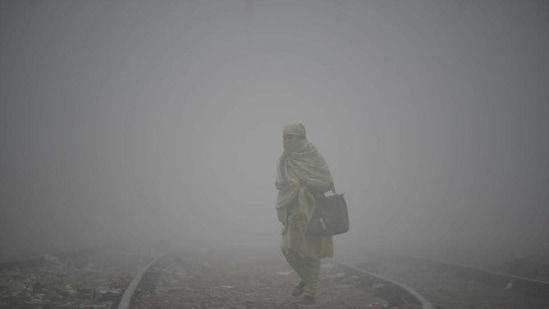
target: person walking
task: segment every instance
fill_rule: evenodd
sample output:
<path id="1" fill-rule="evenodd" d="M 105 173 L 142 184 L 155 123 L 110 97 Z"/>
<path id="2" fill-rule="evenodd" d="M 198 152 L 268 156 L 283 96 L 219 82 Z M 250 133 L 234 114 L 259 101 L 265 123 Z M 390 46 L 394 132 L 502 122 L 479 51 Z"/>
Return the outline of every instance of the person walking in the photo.
<path id="1" fill-rule="evenodd" d="M 275 185 L 278 192 L 276 208 L 278 219 L 282 224 L 281 239 L 280 247 L 286 260 L 301 280 L 291 292 L 292 297 L 304 295 L 302 303 L 307 304 L 316 304 L 315 294 L 320 271 L 320 258 L 333 257 L 333 240 L 331 236 L 325 236 L 313 235 L 306 232 L 308 222 L 312 216 L 315 208 L 315 198 L 335 188 L 331 173 L 325 160 L 314 145 L 307 139 L 305 127 L 299 123 L 286 125 L 283 130 L 283 152 L 279 160 Z"/>

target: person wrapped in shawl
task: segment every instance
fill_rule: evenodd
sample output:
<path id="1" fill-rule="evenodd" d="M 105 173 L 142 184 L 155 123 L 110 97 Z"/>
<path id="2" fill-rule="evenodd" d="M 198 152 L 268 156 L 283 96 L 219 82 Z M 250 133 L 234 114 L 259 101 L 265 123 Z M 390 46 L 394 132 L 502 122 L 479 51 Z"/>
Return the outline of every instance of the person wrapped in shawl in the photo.
<path id="1" fill-rule="evenodd" d="M 333 179 L 325 160 L 314 145 L 307 140 L 305 128 L 301 123 L 285 125 L 283 132 L 283 146 L 284 150 L 279 160 L 275 185 L 278 192 L 276 209 L 279 220 L 282 224 L 282 238 L 280 246 L 283 254 L 289 264 L 295 271 L 301 280 L 292 292 L 293 297 L 304 294 L 304 303 L 315 303 L 315 295 L 320 269 L 320 259 L 326 257 L 333 257 L 333 241 L 331 236 L 323 236 L 307 234 L 306 230 L 308 222 L 312 216 L 315 208 L 315 197 L 334 189 Z"/>

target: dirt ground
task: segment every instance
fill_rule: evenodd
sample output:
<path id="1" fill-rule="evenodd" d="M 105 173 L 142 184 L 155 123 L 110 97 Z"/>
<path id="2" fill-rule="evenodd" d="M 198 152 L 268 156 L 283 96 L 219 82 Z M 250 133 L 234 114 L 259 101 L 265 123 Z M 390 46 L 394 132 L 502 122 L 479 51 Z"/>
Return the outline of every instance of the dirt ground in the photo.
<path id="1" fill-rule="evenodd" d="M 418 308 L 405 305 L 398 300 L 386 296 L 375 282 L 367 282 L 357 276 L 347 276 L 337 268 L 337 264 L 324 260 L 321 267 L 321 275 L 316 294 L 317 305 L 300 305 L 301 297 L 291 297 L 290 292 L 298 282 L 298 278 L 281 255 L 267 258 L 252 258 L 236 260 L 211 259 L 205 260 L 172 260 L 152 269 L 146 276 L 133 300 L 131 309 L 168 308 L 306 308 Z"/>
<path id="2" fill-rule="evenodd" d="M 82 308 L 105 309 L 112 308 L 131 280 L 135 272 L 142 266 L 144 261 L 150 259 L 139 252 L 133 251 L 126 248 L 110 248 L 112 249 L 87 252 L 83 255 L 60 257 L 48 255 L 14 263 L 9 267 L 5 265 L 0 270 L 0 308 Z"/>

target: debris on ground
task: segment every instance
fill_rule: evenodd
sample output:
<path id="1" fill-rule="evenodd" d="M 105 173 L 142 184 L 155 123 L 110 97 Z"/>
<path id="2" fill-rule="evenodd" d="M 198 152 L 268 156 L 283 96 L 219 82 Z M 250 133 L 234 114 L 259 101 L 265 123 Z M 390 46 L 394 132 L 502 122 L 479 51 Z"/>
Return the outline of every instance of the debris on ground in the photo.
<path id="1" fill-rule="evenodd" d="M 35 308 L 50 308 L 54 307 L 107 309 L 112 307 L 114 303 L 118 301 L 126 287 L 133 277 L 133 273 L 138 270 L 142 263 L 135 253 L 124 250 L 111 250 L 86 256 L 60 258 L 54 255 L 46 254 L 30 263 L 25 261 L 21 263 L 10 262 L 5 264 L 0 270 L 0 308 L 25 308 L 31 306 Z"/>

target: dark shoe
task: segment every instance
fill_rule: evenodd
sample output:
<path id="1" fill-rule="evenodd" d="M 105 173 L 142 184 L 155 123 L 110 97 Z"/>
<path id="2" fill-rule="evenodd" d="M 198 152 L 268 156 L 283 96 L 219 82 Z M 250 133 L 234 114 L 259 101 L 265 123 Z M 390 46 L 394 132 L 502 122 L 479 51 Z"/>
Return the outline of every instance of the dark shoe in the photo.
<path id="1" fill-rule="evenodd" d="M 306 295 L 305 295 L 302 302 L 303 305 L 312 305 L 316 304 L 316 301 L 314 296 Z"/>
<path id="2" fill-rule="evenodd" d="M 306 282 L 302 281 L 292 290 L 291 295 L 295 297 L 302 295 L 304 293 L 305 283 Z"/>

